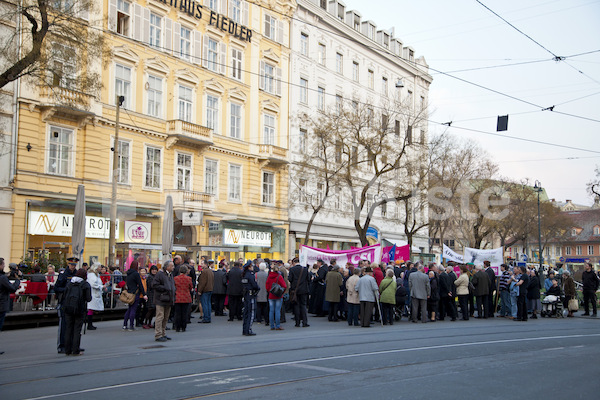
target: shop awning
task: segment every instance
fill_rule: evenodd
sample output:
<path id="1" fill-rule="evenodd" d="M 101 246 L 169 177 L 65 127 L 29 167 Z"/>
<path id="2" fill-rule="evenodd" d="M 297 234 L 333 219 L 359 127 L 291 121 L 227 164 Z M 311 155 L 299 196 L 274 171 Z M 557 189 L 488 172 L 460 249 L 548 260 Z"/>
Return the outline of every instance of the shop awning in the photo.
<path id="1" fill-rule="evenodd" d="M 30 207 L 45 207 L 57 209 L 64 209 L 73 210 L 75 206 L 75 200 L 55 199 L 40 200 L 34 200 L 30 201 Z M 159 213 L 160 209 L 152 209 L 122 205 L 118 205 L 117 210 L 117 214 L 133 214 L 143 216 L 160 217 Z M 86 201 L 86 207 L 87 211 L 99 212 L 103 212 L 103 210 L 107 210 L 110 206 L 109 204 L 104 204 Z"/>

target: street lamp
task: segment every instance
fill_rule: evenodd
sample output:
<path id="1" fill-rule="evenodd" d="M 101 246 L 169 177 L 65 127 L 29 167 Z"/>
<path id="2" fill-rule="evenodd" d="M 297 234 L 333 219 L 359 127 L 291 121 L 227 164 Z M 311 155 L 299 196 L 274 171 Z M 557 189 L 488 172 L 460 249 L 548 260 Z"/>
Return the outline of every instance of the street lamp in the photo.
<path id="1" fill-rule="evenodd" d="M 543 272 L 542 265 L 542 257 L 541 226 L 540 203 L 540 194 L 542 191 L 541 183 L 537 180 L 536 180 L 534 185 L 534 189 L 537 193 L 537 197 L 538 219 L 538 237 L 539 251 L 538 255 L 539 261 L 539 269 L 538 273 L 542 273 Z"/>

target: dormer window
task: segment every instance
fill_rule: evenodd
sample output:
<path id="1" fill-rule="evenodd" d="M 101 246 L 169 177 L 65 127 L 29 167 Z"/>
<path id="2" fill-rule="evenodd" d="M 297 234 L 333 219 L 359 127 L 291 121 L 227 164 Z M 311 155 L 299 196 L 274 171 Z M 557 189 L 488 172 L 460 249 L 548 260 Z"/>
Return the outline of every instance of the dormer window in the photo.
<path id="1" fill-rule="evenodd" d="M 577 230 L 576 228 L 572 228 L 571 233 L 571 235 L 572 237 L 577 236 Z"/>
<path id="2" fill-rule="evenodd" d="M 594 236 L 600 236 L 600 226 L 596 226 L 593 228 L 593 232 Z"/>

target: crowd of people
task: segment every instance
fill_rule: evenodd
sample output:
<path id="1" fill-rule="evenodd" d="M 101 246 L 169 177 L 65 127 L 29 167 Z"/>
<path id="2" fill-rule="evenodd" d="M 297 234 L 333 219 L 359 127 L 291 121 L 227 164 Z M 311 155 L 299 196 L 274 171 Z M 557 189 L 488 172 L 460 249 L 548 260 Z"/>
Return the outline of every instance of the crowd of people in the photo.
<path id="1" fill-rule="evenodd" d="M 118 269 L 111 269 L 112 275 L 105 274 L 106 268 L 98 263 L 77 270 L 79 260 L 74 257 L 68 258 L 68 268 L 56 274 L 41 275 L 42 279 L 52 278 L 53 293 L 57 294 L 59 323 L 58 352 L 68 355 L 79 355 L 83 353 L 80 343 L 82 326 L 94 331 L 93 315 L 104 310 L 108 290 L 117 287 L 128 294 L 127 307 L 123 321 L 122 331 L 132 331 L 138 328 L 153 329 L 155 341 L 162 342 L 171 340 L 166 331 L 184 332 L 193 317 L 191 308 L 195 303 L 200 314 L 199 323 L 211 324 L 213 312 L 215 317 L 228 316 L 229 321 L 242 320 L 242 335 L 254 336 L 253 323 L 264 324 L 274 330 L 282 330 L 289 312 L 297 327 L 309 327 L 308 315 L 327 317 L 330 322 L 346 321 L 349 326 L 370 327 L 374 324 L 391 325 L 405 318 L 413 323 L 476 318 L 488 319 L 496 316 L 520 322 L 551 314 L 549 307 L 561 303 L 570 318 L 576 309 L 569 303 L 576 298 L 575 284 L 569 270 L 559 265 L 544 272 L 546 279 L 536 269 L 502 264 L 498 276 L 487 261 L 480 265 L 450 263 L 446 266 L 430 263 L 417 262 L 371 263 L 363 259 L 357 266 L 350 263 L 340 267 L 334 259 L 328 264 L 321 259 L 311 266 L 300 265 L 298 257 L 287 262 L 258 259 L 246 261 L 239 259 L 231 264 L 224 259 L 215 265 L 214 261 L 202 257 L 197 269 L 194 261 L 188 257 L 176 256 L 159 267 L 153 265 L 141 268 L 136 260 L 131 262 L 124 277 Z M 584 315 L 597 316 L 596 295 L 600 279 L 588 262 L 582 275 Z M 11 265 L 9 277 L 4 274 L 4 260 L 0 259 L 0 330 L 7 310 L 7 295 L 19 287 L 19 273 Z"/>

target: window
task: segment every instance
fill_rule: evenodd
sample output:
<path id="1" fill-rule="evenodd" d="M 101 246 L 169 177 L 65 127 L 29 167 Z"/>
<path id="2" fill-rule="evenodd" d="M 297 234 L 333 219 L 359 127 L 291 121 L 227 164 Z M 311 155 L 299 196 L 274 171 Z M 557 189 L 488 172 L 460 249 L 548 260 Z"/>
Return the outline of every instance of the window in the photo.
<path id="1" fill-rule="evenodd" d="M 117 33 L 126 36 L 130 36 L 130 31 L 131 17 L 130 10 L 131 6 L 129 2 L 122 0 L 117 0 Z"/>
<path id="2" fill-rule="evenodd" d="M 396 120 L 395 121 L 394 132 L 396 136 L 400 137 L 400 121 Z"/>
<path id="3" fill-rule="evenodd" d="M 218 72 L 218 42 L 208 36 L 207 40 L 206 55 L 206 68 L 214 72 Z"/>
<path id="4" fill-rule="evenodd" d="M 315 198 L 316 202 L 315 204 L 318 205 L 323 201 L 324 193 L 324 186 L 322 183 L 318 183 L 317 185 L 316 194 Z"/>
<path id="5" fill-rule="evenodd" d="M 308 101 L 308 82 L 305 78 L 300 78 L 300 97 L 299 101 L 306 104 Z"/>
<path id="6" fill-rule="evenodd" d="M 303 154 L 304 153 L 306 152 L 306 146 L 307 134 L 307 130 L 302 128 L 300 128 L 299 131 L 299 144 L 298 148 L 299 152 Z"/>
<path id="7" fill-rule="evenodd" d="M 409 61 L 412 62 L 414 61 L 414 52 L 413 50 L 409 50 Z"/>
<path id="8" fill-rule="evenodd" d="M 326 48 L 325 44 L 321 43 L 319 43 L 318 48 L 318 55 L 317 53 L 318 58 L 317 60 L 319 64 L 324 65 L 326 65 Z"/>
<path id="9" fill-rule="evenodd" d="M 230 17 L 233 21 L 234 21 L 238 23 L 242 23 L 242 5 L 241 0 L 229 0 L 230 10 L 231 8 Z"/>
<path id="10" fill-rule="evenodd" d="M 568 247 L 565 247 L 565 255 L 571 255 L 571 253 L 572 251 L 570 246 L 566 246 Z"/>
<path id="11" fill-rule="evenodd" d="M 52 47 L 52 68 L 51 66 L 52 74 L 52 86 L 60 87 L 70 89 L 76 89 L 77 85 L 77 75 L 76 71 L 77 63 L 77 56 L 74 48 L 57 43 L 54 43 Z"/>
<path id="12" fill-rule="evenodd" d="M 424 96 L 420 96 L 420 109 L 423 110 L 425 109 L 425 98 Z"/>
<path id="13" fill-rule="evenodd" d="M 124 184 L 129 184 L 130 157 L 130 150 L 131 146 L 129 141 L 123 140 L 119 140 L 118 156 L 117 165 L 117 183 Z M 114 146 L 114 137 L 112 142 Z M 113 175 L 111 173 L 111 180 Z"/>
<path id="14" fill-rule="evenodd" d="M 385 218 L 386 216 L 387 218 L 387 203 L 385 202 L 381 204 L 380 209 L 381 213 L 381 217 Z"/>
<path id="15" fill-rule="evenodd" d="M 353 73 L 352 77 L 354 81 L 358 82 L 359 80 L 359 63 L 355 61 L 353 61 Z"/>
<path id="16" fill-rule="evenodd" d="M 281 94 L 281 68 L 276 67 L 264 61 L 260 61 L 260 74 L 259 87 L 260 89 L 272 94 L 279 95 Z"/>
<path id="17" fill-rule="evenodd" d="M 121 65 L 117 64 L 115 68 L 115 94 L 118 96 L 124 96 L 124 101 L 121 107 L 128 109 L 130 108 L 131 100 L 131 68 Z"/>
<path id="18" fill-rule="evenodd" d="M 588 255 L 593 255 L 594 253 L 594 246 L 592 245 L 588 245 Z"/>
<path id="19" fill-rule="evenodd" d="M 263 183 L 262 204 L 274 205 L 274 174 L 269 172 L 263 172 Z"/>
<path id="20" fill-rule="evenodd" d="M 373 25 L 369 24 L 368 27 L 368 36 L 371 40 L 375 40 L 375 27 Z"/>
<path id="21" fill-rule="evenodd" d="M 192 187 L 191 184 L 192 162 L 192 156 L 188 154 L 177 153 L 177 190 L 185 190 L 189 191 Z"/>
<path id="22" fill-rule="evenodd" d="M 241 166 L 237 165 L 229 164 L 229 184 L 228 197 L 229 201 L 241 202 Z"/>
<path id="23" fill-rule="evenodd" d="M 217 11 L 219 11 L 218 2 L 218 0 L 207 0 L 203 2 L 206 6 L 212 10 Z M 222 0 L 224 1 L 226 0 Z"/>
<path id="24" fill-rule="evenodd" d="M 555 255 L 557 256 L 561 256 L 562 254 L 561 255 L 561 250 L 562 250 L 560 246 L 555 246 Z"/>
<path id="25" fill-rule="evenodd" d="M 241 131 L 242 115 L 241 117 L 242 109 L 242 105 L 235 103 L 230 103 L 230 137 L 238 139 L 241 139 Z"/>
<path id="26" fill-rule="evenodd" d="M 218 162 L 215 160 L 205 159 L 205 177 L 204 192 L 208 194 L 215 195 L 217 194 L 218 174 Z"/>
<path id="27" fill-rule="evenodd" d="M 407 136 L 406 141 L 407 139 L 407 144 L 411 145 L 413 141 L 412 138 L 412 126 L 408 126 L 407 131 Z"/>
<path id="28" fill-rule="evenodd" d="M 382 114 L 381 117 L 382 118 L 381 123 L 381 128 L 384 133 L 387 133 L 388 127 L 389 118 L 388 115 L 384 114 Z"/>
<path id="29" fill-rule="evenodd" d="M 189 61 L 191 53 L 191 39 L 192 35 L 191 30 L 186 28 L 182 26 L 180 32 L 180 53 L 181 57 Z"/>
<path id="30" fill-rule="evenodd" d="M 408 90 L 408 103 L 410 108 L 412 109 L 413 107 L 413 92 L 410 90 Z"/>
<path id="31" fill-rule="evenodd" d="M 335 146 L 335 162 L 337 163 L 341 163 L 342 159 L 342 152 L 343 148 L 342 143 L 341 141 L 336 141 Z"/>
<path id="32" fill-rule="evenodd" d="M 307 200 L 307 195 L 306 191 L 307 181 L 304 179 L 300 179 L 299 182 L 298 186 L 299 192 L 299 201 L 302 203 L 306 203 L 308 199 Z"/>
<path id="33" fill-rule="evenodd" d="M 370 89 L 374 89 L 374 74 L 373 70 L 369 69 L 368 72 L 368 86 Z"/>
<path id="34" fill-rule="evenodd" d="M 382 77 L 382 95 L 387 97 L 388 95 L 388 81 L 387 77 Z"/>
<path id="35" fill-rule="evenodd" d="M 160 189 L 161 185 L 161 150 L 162 149 L 148 146 L 146 147 L 145 180 L 145 188 Z"/>
<path id="36" fill-rule="evenodd" d="M 50 126 L 50 130 L 48 150 L 48 162 L 47 169 L 48 173 L 67 176 L 72 176 L 73 174 L 72 168 L 73 154 L 74 130 L 54 126 Z"/>
<path id="37" fill-rule="evenodd" d="M 576 255 L 582 255 L 582 247 L 581 245 L 577 245 L 576 248 Z"/>
<path id="38" fill-rule="evenodd" d="M 268 14 L 265 14 L 264 19 L 264 33 L 265 37 L 270 38 L 268 39 L 276 40 L 277 19 Z"/>
<path id="39" fill-rule="evenodd" d="M 358 147 L 356 146 L 352 146 L 351 153 L 351 161 L 353 164 L 357 164 L 358 162 Z"/>
<path id="40" fill-rule="evenodd" d="M 321 111 L 324 111 L 325 107 L 325 89 L 322 87 L 318 87 L 318 93 L 317 91 L 318 96 L 317 101 L 317 109 Z"/>
<path id="41" fill-rule="evenodd" d="M 193 89 L 179 84 L 178 96 L 179 96 L 178 102 L 179 112 L 179 119 L 188 122 L 192 122 L 193 98 Z"/>
<path id="42" fill-rule="evenodd" d="M 304 33 L 301 33 L 300 40 L 300 53 L 305 56 L 308 56 L 308 41 L 309 37 L 308 34 Z"/>
<path id="43" fill-rule="evenodd" d="M 600 235 L 600 227 L 594 227 L 594 235 L 596 236 Z"/>
<path id="44" fill-rule="evenodd" d="M 161 117 L 162 101 L 162 79 L 151 75 L 149 75 L 148 80 L 147 99 L 148 97 L 148 114 L 155 117 Z"/>
<path id="45" fill-rule="evenodd" d="M 343 109 L 343 98 L 341 95 L 337 94 L 336 95 L 336 111 L 339 113 L 341 113 Z"/>
<path id="46" fill-rule="evenodd" d="M 233 78 L 238 80 L 242 80 L 242 58 L 243 54 L 241 50 L 233 48 L 231 49 L 232 65 L 232 76 Z"/>
<path id="47" fill-rule="evenodd" d="M 206 113 L 206 126 L 216 132 L 218 131 L 218 126 L 219 104 L 219 99 L 216 97 L 211 95 L 207 95 L 206 100 L 207 98 Z"/>
<path id="48" fill-rule="evenodd" d="M 336 53 L 336 72 L 342 74 L 343 74 L 343 55 L 340 53 Z"/>
<path id="49" fill-rule="evenodd" d="M 263 119 L 264 123 L 263 134 L 263 144 L 274 145 L 275 143 L 275 117 L 269 114 L 265 114 Z"/>
<path id="50" fill-rule="evenodd" d="M 161 27 L 162 21 L 162 17 L 154 13 L 150 13 L 150 45 L 157 48 L 161 48 L 161 41 L 162 31 Z"/>
<path id="51" fill-rule="evenodd" d="M 577 236 L 577 230 L 576 228 L 572 228 L 571 232 L 571 236 Z"/>

